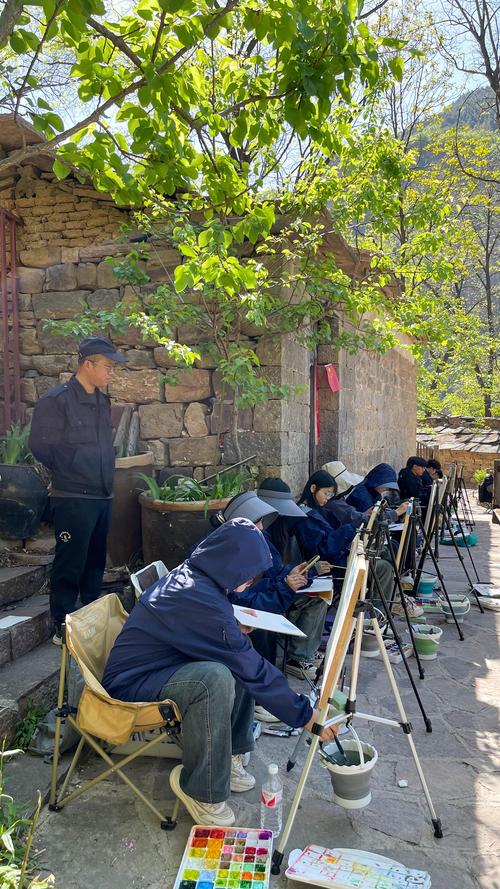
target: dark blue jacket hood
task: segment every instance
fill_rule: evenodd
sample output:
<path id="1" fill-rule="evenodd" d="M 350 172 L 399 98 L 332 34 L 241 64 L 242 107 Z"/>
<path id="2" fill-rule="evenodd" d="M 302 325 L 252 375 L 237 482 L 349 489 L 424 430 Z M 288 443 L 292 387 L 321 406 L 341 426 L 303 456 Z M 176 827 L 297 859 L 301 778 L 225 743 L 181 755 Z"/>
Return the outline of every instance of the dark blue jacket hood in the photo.
<path id="1" fill-rule="evenodd" d="M 376 488 L 388 483 L 397 483 L 397 478 L 395 470 L 388 463 L 381 463 L 371 469 L 364 479 L 362 484 L 370 488 Z"/>
<path id="2" fill-rule="evenodd" d="M 230 591 L 268 570 L 273 565 L 269 548 L 262 534 L 252 522 L 243 518 L 237 518 L 223 524 L 199 543 L 187 561 L 192 568 L 203 573 L 223 589 Z M 230 552 L 231 558 L 227 558 Z"/>

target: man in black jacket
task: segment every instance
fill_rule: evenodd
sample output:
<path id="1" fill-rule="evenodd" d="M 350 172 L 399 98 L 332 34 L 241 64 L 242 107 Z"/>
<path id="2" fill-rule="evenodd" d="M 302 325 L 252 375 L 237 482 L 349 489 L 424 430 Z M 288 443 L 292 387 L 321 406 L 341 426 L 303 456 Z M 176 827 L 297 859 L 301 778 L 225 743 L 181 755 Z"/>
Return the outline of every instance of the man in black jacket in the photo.
<path id="1" fill-rule="evenodd" d="M 55 625 L 54 643 L 61 643 L 61 626 L 66 614 L 74 610 L 79 595 L 82 606 L 91 602 L 99 597 L 106 556 L 106 540 L 110 522 L 115 458 L 109 396 L 100 390 L 108 384 L 110 376 L 117 363 L 125 360 L 106 337 L 88 336 L 80 343 L 78 355 L 78 370 L 70 380 L 51 389 L 37 402 L 33 414 L 29 444 L 34 456 L 52 472 L 50 494 L 56 541 L 56 547 L 51 576 L 50 606 Z"/>
<path id="2" fill-rule="evenodd" d="M 414 497 L 419 499 L 422 506 L 426 508 L 429 498 L 430 489 L 425 487 L 422 478 L 427 466 L 427 461 L 423 458 L 416 456 L 410 456 L 407 461 L 406 467 L 400 470 L 398 478 L 398 485 L 402 499 L 408 499 Z"/>

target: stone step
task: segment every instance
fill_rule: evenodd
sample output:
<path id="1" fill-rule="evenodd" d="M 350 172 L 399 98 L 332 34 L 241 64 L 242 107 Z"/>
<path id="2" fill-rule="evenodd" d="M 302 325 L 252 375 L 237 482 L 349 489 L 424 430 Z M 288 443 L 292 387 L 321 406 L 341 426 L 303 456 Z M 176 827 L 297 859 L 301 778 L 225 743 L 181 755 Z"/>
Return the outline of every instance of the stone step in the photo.
<path id="1" fill-rule="evenodd" d="M 45 580 L 46 574 L 45 566 L 37 566 L 35 567 L 0 567 L 0 606 L 7 605 L 22 600 L 39 592 Z"/>
<path id="2" fill-rule="evenodd" d="M 50 707 L 54 706 L 56 702 L 61 650 L 51 642 L 46 642 L 14 661 L 7 664 L 0 668 L 0 742 L 5 736 L 8 744 L 13 740 L 18 722 L 27 711 L 29 702 Z"/>
<path id="3" fill-rule="evenodd" d="M 47 641 L 52 633 L 52 623 L 49 606 L 49 594 L 34 595 L 17 605 L 7 606 L 0 610 L 0 666 L 7 663 L 18 659 L 39 645 Z"/>

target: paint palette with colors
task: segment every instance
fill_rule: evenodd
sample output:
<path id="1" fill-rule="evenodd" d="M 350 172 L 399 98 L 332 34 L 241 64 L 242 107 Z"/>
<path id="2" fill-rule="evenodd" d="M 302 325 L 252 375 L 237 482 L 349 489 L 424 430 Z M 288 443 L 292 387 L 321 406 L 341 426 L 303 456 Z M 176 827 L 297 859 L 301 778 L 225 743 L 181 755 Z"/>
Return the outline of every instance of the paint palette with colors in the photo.
<path id="1" fill-rule="evenodd" d="M 236 827 L 227 828 L 196 825 L 191 830 L 177 877 L 173 889 L 267 889 L 269 883 L 273 837 L 271 831 Z"/>

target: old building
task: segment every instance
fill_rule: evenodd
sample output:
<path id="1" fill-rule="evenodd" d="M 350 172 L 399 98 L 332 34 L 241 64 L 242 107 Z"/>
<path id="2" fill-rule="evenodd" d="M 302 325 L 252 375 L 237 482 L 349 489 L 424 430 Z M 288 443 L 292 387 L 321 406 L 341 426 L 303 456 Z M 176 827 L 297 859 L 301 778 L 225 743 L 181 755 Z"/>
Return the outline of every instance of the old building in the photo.
<path id="1" fill-rule="evenodd" d="M 1 311 L 3 357 L 0 397 L 4 427 L 20 413 L 26 417 L 41 394 L 75 370 L 76 340 L 44 329 L 44 319 L 72 319 L 85 307 L 109 307 L 127 295 L 126 288 L 116 279 L 106 257 L 128 252 L 120 231 L 129 214 L 115 205 L 110 197 L 71 177 L 59 182 L 53 174 L 50 156 L 34 153 L 24 162 L 15 162 L 15 153 L 23 141 L 37 146 L 44 140 L 28 125 L 3 114 L 0 118 L 0 158 L 12 157 L 12 163 L 0 167 L 0 262 L 2 266 Z M 399 467 L 415 449 L 416 418 L 414 361 L 404 343 L 382 356 L 367 352 L 352 356 L 328 346 L 320 346 L 314 356 L 288 336 L 278 341 L 260 338 L 248 330 L 249 343 L 257 349 L 263 374 L 277 384 L 304 385 L 304 393 L 285 400 L 272 399 L 252 409 L 239 411 L 239 443 L 243 457 L 255 454 L 261 474 L 280 474 L 297 490 L 307 477 L 310 468 L 332 459 L 342 459 L 351 469 L 362 473 L 381 460 Z M 233 407 L 231 393 L 223 393 L 216 366 L 203 359 L 192 371 L 181 371 L 175 388 L 164 381 L 162 371 L 172 366 L 163 349 L 143 340 L 134 329 L 113 338 L 126 355 L 126 369 L 116 373 L 108 391 L 114 400 L 139 407 L 141 448 L 152 450 L 156 466 L 180 467 L 202 477 L 221 461 L 233 462 L 236 452 L 230 433 Z M 181 258 L 168 244 L 159 243 L 151 254 L 147 267 L 153 281 L 160 280 L 165 268 L 173 269 Z M 339 237 L 331 237 L 325 247 L 333 252 L 340 267 L 350 275 L 356 275 L 360 259 Z M 332 392 L 325 367 L 332 364 L 342 388 Z M 177 330 L 178 340 L 189 342 L 189 331 Z M 15 265 L 10 261 L 14 244 Z"/>

